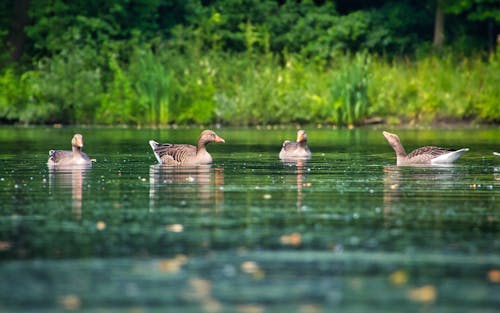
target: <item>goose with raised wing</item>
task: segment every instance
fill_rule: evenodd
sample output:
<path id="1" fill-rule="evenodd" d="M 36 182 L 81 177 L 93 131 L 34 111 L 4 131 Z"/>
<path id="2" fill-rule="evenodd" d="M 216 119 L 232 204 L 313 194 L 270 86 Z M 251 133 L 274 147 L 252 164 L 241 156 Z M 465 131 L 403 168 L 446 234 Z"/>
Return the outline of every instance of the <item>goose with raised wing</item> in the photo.
<path id="1" fill-rule="evenodd" d="M 181 144 L 159 143 L 153 140 L 148 141 L 151 147 L 155 156 L 160 164 L 171 165 L 189 165 L 208 164 L 212 163 L 212 158 L 206 148 L 209 143 L 216 142 L 224 143 L 226 141 L 217 135 L 213 130 L 204 130 L 200 135 L 197 141 L 196 146 L 188 144 Z"/>
<path id="2" fill-rule="evenodd" d="M 75 134 L 72 139 L 71 143 L 72 147 L 72 151 L 62 150 L 50 150 L 49 153 L 48 166 L 63 166 L 86 165 L 92 165 L 92 160 L 82 151 L 83 145 L 83 136 L 80 134 Z"/>
<path id="3" fill-rule="evenodd" d="M 310 150 L 307 144 L 307 133 L 303 130 L 298 130 L 297 137 L 295 142 L 287 140 L 283 142 L 282 148 L 279 154 L 279 158 L 283 160 L 286 159 L 310 159 L 312 155 Z"/>
<path id="4" fill-rule="evenodd" d="M 470 149 L 466 148 L 455 150 L 433 146 L 427 146 L 416 149 L 408 154 L 406 154 L 405 150 L 400 141 L 399 137 L 395 134 L 384 131 L 383 134 L 396 153 L 397 161 L 397 165 L 416 165 L 423 164 L 421 165 L 444 164 L 450 164 L 457 160 L 464 153 Z"/>

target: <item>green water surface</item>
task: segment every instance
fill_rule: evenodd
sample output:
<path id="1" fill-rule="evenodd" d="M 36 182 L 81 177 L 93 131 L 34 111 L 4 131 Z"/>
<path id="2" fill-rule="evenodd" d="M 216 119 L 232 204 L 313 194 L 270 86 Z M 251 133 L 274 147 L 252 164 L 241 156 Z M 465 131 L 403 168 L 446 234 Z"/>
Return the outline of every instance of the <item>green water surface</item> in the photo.
<path id="1" fill-rule="evenodd" d="M 0 312 L 302 312 L 498 312 L 500 305 L 500 158 L 492 155 L 493 151 L 500 152 L 499 128 L 420 130 L 388 130 L 398 133 L 407 151 L 425 145 L 436 145 L 452 148 L 471 148 L 451 167 L 396 167 L 394 153 L 378 129 L 337 130 L 333 129 L 307 129 L 313 159 L 307 162 L 283 163 L 278 158 L 282 140 L 295 138 L 296 129 L 217 129 L 217 133 L 226 140 L 226 144 L 211 144 L 208 148 L 214 160 L 211 166 L 176 168 L 158 166 L 147 141 L 194 143 L 201 130 L 197 128 L 158 130 L 83 128 L 0 128 Z M 97 162 L 89 169 L 49 170 L 46 164 L 49 149 L 69 149 L 72 135 L 77 132 L 84 134 L 84 151 Z"/>

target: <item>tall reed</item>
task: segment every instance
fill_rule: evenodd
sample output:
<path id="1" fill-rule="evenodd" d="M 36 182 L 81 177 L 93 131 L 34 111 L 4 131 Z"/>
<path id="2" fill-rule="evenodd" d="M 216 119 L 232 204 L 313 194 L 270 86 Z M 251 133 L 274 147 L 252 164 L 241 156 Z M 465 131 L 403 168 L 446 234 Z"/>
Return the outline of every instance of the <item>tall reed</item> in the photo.
<path id="1" fill-rule="evenodd" d="M 191 49 L 186 42 L 182 49 L 163 47 L 136 46 L 130 56 L 89 49 L 67 51 L 39 62 L 31 70 L 17 72 L 11 69 L 0 70 L 0 120 L 29 123 L 80 123 L 150 125 L 183 124 L 206 124 L 219 123 L 232 125 L 328 123 L 341 126 L 360 125 L 366 118 L 374 116 L 384 117 L 390 123 L 428 123 L 438 120 L 475 120 L 479 122 L 500 122 L 500 107 L 497 102 L 500 97 L 500 53 L 492 54 L 486 59 L 480 56 L 465 57 L 452 55 L 432 55 L 412 61 L 402 59 L 390 61 L 364 53 L 336 58 L 330 63 L 316 61 L 285 53 L 280 56 L 254 50 L 241 53 L 227 53 L 217 49 L 204 52 L 196 45 Z"/>
<path id="2" fill-rule="evenodd" d="M 371 75 L 369 67 L 370 59 L 365 53 L 358 53 L 352 59 L 344 57 L 337 62 L 331 73 L 330 94 L 331 112 L 331 121 L 336 124 L 341 125 L 358 125 L 367 115 L 370 103 L 368 95 L 368 91 Z"/>
<path id="3" fill-rule="evenodd" d="M 169 121 L 172 92 L 173 88 L 172 75 L 166 66 L 160 63 L 150 49 L 137 49 L 131 60 L 129 68 L 129 75 L 134 81 L 133 86 L 138 96 L 140 111 L 144 111 L 143 119 L 146 124 L 153 124 L 157 125 L 163 122 Z"/>

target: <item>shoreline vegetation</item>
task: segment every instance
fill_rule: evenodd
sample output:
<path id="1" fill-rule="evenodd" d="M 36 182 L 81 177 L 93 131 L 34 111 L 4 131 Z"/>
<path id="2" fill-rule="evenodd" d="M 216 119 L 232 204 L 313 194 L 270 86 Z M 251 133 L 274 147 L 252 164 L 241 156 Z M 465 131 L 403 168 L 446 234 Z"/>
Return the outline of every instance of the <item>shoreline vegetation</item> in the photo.
<path id="1" fill-rule="evenodd" d="M 435 125 L 443 122 L 489 124 L 500 124 L 500 49 L 496 49 L 500 36 L 484 35 L 483 27 L 493 27 L 500 22 L 500 13 L 492 1 L 470 4 L 436 2 L 437 7 L 450 17 L 445 32 L 448 45 L 430 46 L 434 8 L 410 1 L 350 2 L 243 0 L 239 2 L 222 0 L 205 1 L 157 2 L 116 1 L 107 8 L 81 0 L 69 4 L 56 0 L 57 6 L 44 1 L 34 4 L 23 0 L 12 4 L 25 3 L 25 9 L 4 4 L 6 14 L 0 15 L 0 25 L 7 29 L 8 24 L 23 21 L 15 14 L 24 14 L 26 24 L 17 25 L 18 33 L 0 32 L 2 46 L 9 47 L 10 38 L 24 39 L 25 44 L 0 53 L 0 125 L 122 125 L 140 127 L 167 127 L 171 125 L 214 125 L 237 126 L 276 125 L 327 125 L 337 127 L 353 127 L 382 122 L 388 125 Z M 177 12 L 173 15 L 161 15 L 166 12 Z"/>
<path id="2" fill-rule="evenodd" d="M 12 128 L 37 129 L 42 128 L 71 129 L 75 128 L 82 129 L 140 129 L 163 130 L 190 130 L 199 129 L 197 130 L 212 129 L 216 130 L 223 129 L 289 130 L 296 130 L 303 129 L 307 130 L 318 129 L 332 129 L 330 130 L 345 129 L 352 130 L 366 128 L 376 130 L 383 130 L 389 127 L 392 129 L 405 130 L 454 129 L 486 129 L 498 127 L 498 123 L 493 122 L 489 123 L 470 120 L 456 121 L 458 120 L 440 121 L 433 121 L 429 123 L 408 123 L 390 124 L 385 119 L 377 118 L 377 122 L 368 121 L 357 125 L 353 125 L 341 126 L 333 124 L 318 123 L 316 124 L 308 123 L 302 124 L 298 123 L 282 124 L 261 124 L 249 125 L 209 124 L 174 124 L 176 123 L 154 125 L 154 124 L 72 124 L 54 123 L 50 124 L 4 123 L 0 123 L 0 128 Z"/>
<path id="3" fill-rule="evenodd" d="M 0 120 L 5 124 L 87 124 L 145 126 L 204 124 L 218 124 L 232 126 L 242 126 L 292 124 L 320 124 L 351 127 L 381 122 L 391 125 L 428 125 L 442 121 L 456 123 L 470 122 L 487 124 L 500 122 L 500 63 L 499 52 L 485 59 L 479 56 L 454 59 L 452 55 L 433 55 L 414 61 L 398 60 L 388 61 L 367 53 L 357 53 L 351 56 L 343 56 L 328 64 L 306 60 L 294 55 L 288 55 L 280 59 L 271 54 L 226 54 L 219 52 L 190 55 L 186 54 L 156 53 L 147 47 L 135 51 L 128 62 L 120 62 L 115 54 L 107 57 L 108 68 L 100 68 L 81 50 L 54 57 L 21 74 L 9 68 L 0 73 Z"/>

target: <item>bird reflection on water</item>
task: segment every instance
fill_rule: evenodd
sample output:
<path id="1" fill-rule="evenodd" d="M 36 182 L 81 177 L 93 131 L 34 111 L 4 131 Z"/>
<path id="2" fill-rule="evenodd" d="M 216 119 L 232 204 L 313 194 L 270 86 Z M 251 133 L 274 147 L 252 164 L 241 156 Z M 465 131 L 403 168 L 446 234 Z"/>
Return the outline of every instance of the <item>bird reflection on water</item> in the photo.
<path id="1" fill-rule="evenodd" d="M 201 209 L 210 208 L 220 209 L 223 204 L 224 180 L 224 172 L 223 168 L 214 168 L 210 165 L 186 166 L 181 167 L 177 166 L 167 166 L 159 164 L 150 166 L 150 189 L 149 193 L 150 203 L 150 210 L 164 206 L 197 207 Z"/>
<path id="2" fill-rule="evenodd" d="M 459 188 L 458 184 L 462 181 L 463 171 L 458 167 L 454 165 L 448 165 L 444 166 L 414 166 L 410 167 L 392 166 L 384 166 L 384 194 L 383 199 L 385 216 L 388 217 L 392 214 L 397 214 L 398 210 L 408 206 L 409 203 L 422 203 L 422 207 L 428 206 L 430 201 L 435 206 L 439 208 L 446 208 L 449 203 L 444 202 L 454 200 L 443 197 L 447 190 L 453 190 Z"/>
<path id="3" fill-rule="evenodd" d="M 303 159 L 285 159 L 281 161 L 283 164 L 288 165 L 296 168 L 294 179 L 295 177 L 295 182 L 290 182 L 290 186 L 294 183 L 296 184 L 297 196 L 296 205 L 298 213 L 303 209 L 304 205 L 303 204 L 304 197 L 303 192 L 303 187 L 311 186 L 307 183 L 305 174 L 307 170 L 306 166 L 307 160 Z"/>
<path id="4" fill-rule="evenodd" d="M 72 210 L 77 219 L 81 219 L 82 213 L 83 189 L 85 178 L 92 166 L 82 165 L 78 165 L 76 166 L 59 167 L 53 166 L 49 166 L 49 181 L 51 193 L 58 191 L 64 193 L 69 189 L 71 190 Z"/>

